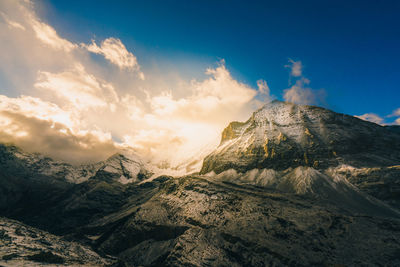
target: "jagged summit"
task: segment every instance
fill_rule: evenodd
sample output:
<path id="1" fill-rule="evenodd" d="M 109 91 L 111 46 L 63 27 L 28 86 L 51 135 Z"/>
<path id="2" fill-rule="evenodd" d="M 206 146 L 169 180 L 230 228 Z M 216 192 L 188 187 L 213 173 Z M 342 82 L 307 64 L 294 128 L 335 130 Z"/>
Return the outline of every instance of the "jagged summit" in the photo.
<path id="1" fill-rule="evenodd" d="M 31 172 L 49 177 L 53 179 L 63 180 L 72 183 L 81 183 L 95 176 L 99 173 L 106 174 L 107 177 L 117 180 L 123 184 L 140 181 L 151 176 L 152 174 L 148 167 L 138 155 L 129 149 L 123 149 L 119 151 L 105 160 L 91 164 L 86 164 L 75 166 L 62 161 L 54 160 L 39 153 L 28 153 L 13 145 L 0 144 L 0 165 L 9 166 L 11 163 L 21 169 L 25 169 Z"/>
<path id="2" fill-rule="evenodd" d="M 231 168 L 241 172 L 257 168 L 285 169 L 290 167 L 307 166 L 318 168 L 325 168 L 345 163 L 354 166 L 386 166 L 395 165 L 400 162 L 400 134 L 373 123 L 361 120 L 352 116 L 338 113 L 322 108 L 308 105 L 300 105 L 279 101 L 274 101 L 257 110 L 246 122 L 232 122 L 224 129 L 219 147 L 205 158 L 201 173 L 207 173 L 211 171 L 218 173 Z"/>
<path id="3" fill-rule="evenodd" d="M 98 164 L 102 165 L 98 170 L 118 176 L 118 181 L 124 184 L 133 182 L 137 182 L 149 177 L 153 174 L 149 171 L 142 160 L 138 155 L 133 152 L 129 150 L 123 150 L 113 155 L 103 162 Z"/>

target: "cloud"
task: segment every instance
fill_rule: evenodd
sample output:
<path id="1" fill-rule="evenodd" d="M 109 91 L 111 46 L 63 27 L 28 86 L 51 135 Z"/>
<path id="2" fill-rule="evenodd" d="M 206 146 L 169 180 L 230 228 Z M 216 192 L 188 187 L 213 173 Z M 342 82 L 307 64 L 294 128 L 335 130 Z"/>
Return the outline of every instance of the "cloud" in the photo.
<path id="1" fill-rule="evenodd" d="M 372 113 L 367 113 L 362 115 L 356 116 L 354 116 L 363 120 L 369 121 L 378 124 L 383 124 L 384 120 L 383 118 L 376 114 Z"/>
<path id="2" fill-rule="evenodd" d="M 39 72 L 38 79 L 34 86 L 40 89 L 45 90 L 50 93 L 54 93 L 56 97 L 60 98 L 68 105 L 72 105 L 79 110 L 83 110 L 94 107 L 105 107 L 109 106 L 111 109 L 115 109 L 114 105 L 118 101 L 118 97 L 112 85 L 98 79 L 93 75 L 88 74 L 85 69 L 81 64 L 76 64 L 73 69 L 67 70 L 60 73 L 53 73 L 42 71 Z"/>
<path id="3" fill-rule="evenodd" d="M 301 77 L 300 79 L 296 81 L 296 83 L 289 88 L 284 90 L 284 94 L 283 97 L 285 101 L 303 105 L 318 104 L 322 102 L 325 97 L 325 91 L 321 89 L 319 90 L 314 90 L 309 87 L 308 86 L 310 82 L 307 78 Z"/>
<path id="4" fill-rule="evenodd" d="M 392 112 L 393 113 L 387 116 L 388 117 L 395 117 L 400 116 L 400 108 L 397 109 Z"/>
<path id="5" fill-rule="evenodd" d="M 5 96 L 0 96 L 0 137 L 0 142 L 15 144 L 30 152 L 40 152 L 57 159 L 62 159 L 74 163 L 90 162 L 102 160 L 117 151 L 117 147 L 111 139 L 111 135 L 98 130 L 79 130 L 78 121 L 74 120 L 73 116 L 53 103 L 45 102 L 37 98 L 33 98 L 28 96 L 24 96 L 17 98 L 9 98 Z"/>
<path id="6" fill-rule="evenodd" d="M 392 114 L 386 116 L 386 118 L 391 118 L 396 117 L 398 118 L 395 118 L 393 122 L 390 124 L 400 125 L 400 108 L 399 108 L 395 110 L 391 113 Z"/>
<path id="7" fill-rule="evenodd" d="M 69 52 L 74 49 L 78 47 L 77 45 L 67 40 L 62 38 L 57 34 L 56 30 L 47 24 L 40 21 L 35 17 L 31 15 L 30 16 L 30 23 L 35 33 L 37 38 L 50 47 L 57 50 L 62 50 L 66 52 Z"/>
<path id="8" fill-rule="evenodd" d="M 220 133 L 230 120 L 245 120 L 255 108 L 256 104 L 254 100 L 257 91 L 244 84 L 237 81 L 233 78 L 222 62 L 215 68 L 209 68 L 206 72 L 207 78 L 202 81 L 192 80 L 186 87 L 187 96 L 175 97 L 172 91 L 164 91 L 155 95 L 148 91 L 146 101 L 150 108 L 149 112 L 141 112 L 134 108 L 135 121 L 140 123 L 142 129 L 135 134 L 125 136 L 125 142 L 148 154 L 150 158 L 162 160 L 159 155 L 169 159 L 172 164 L 178 164 L 181 159 L 191 157 L 203 147 L 210 144 L 217 145 Z"/>
<path id="9" fill-rule="evenodd" d="M 23 95 L 19 97 L 14 98 L 10 98 L 4 95 L 0 95 L 0 111 L 21 114 L 26 114 L 33 118 L 37 118 L 43 120 L 50 120 L 59 123 L 63 124 L 71 128 L 74 124 L 73 120 L 68 112 L 62 109 L 54 103 L 46 102 L 38 98 Z"/>
<path id="10" fill-rule="evenodd" d="M 300 61 L 295 61 L 291 59 L 289 59 L 289 64 L 287 65 L 285 65 L 285 67 L 290 69 L 291 70 L 290 75 L 294 77 L 298 77 L 302 76 L 302 67 L 303 69 L 302 62 Z"/>
<path id="11" fill-rule="evenodd" d="M 19 23 L 15 21 L 9 19 L 7 15 L 3 12 L 0 12 L 1 17 L 2 17 L 5 22 L 10 28 L 14 28 L 19 29 L 25 31 L 25 27 Z"/>
<path id="12" fill-rule="evenodd" d="M 291 59 L 289 59 L 289 64 L 284 66 L 287 68 L 290 68 L 291 72 L 290 73 L 289 85 L 292 84 L 292 77 L 294 78 L 295 82 L 291 87 L 283 91 L 283 97 L 285 101 L 303 105 L 308 105 L 313 104 L 315 105 L 320 104 L 320 105 L 324 103 L 324 99 L 326 94 L 324 89 L 317 90 L 313 90 L 310 86 L 309 88 L 310 80 L 303 76 L 302 71 L 303 67 L 301 61 L 294 61 Z"/>
<path id="13" fill-rule="evenodd" d="M 264 103 L 272 101 L 271 100 L 270 89 L 266 81 L 264 80 L 258 80 L 257 83 L 258 90 L 259 94 L 262 98 Z"/>
<path id="14" fill-rule="evenodd" d="M 382 125 L 400 125 L 400 108 L 396 109 L 390 114 L 382 117 L 374 113 L 368 113 L 361 115 L 356 115 L 355 117 L 368 121 L 376 123 Z M 393 119 L 388 120 L 388 118 L 392 118 Z"/>
<path id="15" fill-rule="evenodd" d="M 399 108 L 394 111 L 393 112 L 390 116 L 391 117 L 399 117 L 395 119 L 394 124 L 400 125 L 400 108 Z"/>
<path id="16" fill-rule="evenodd" d="M 140 152 L 141 156 L 155 163 L 163 163 L 167 160 L 171 167 L 189 159 L 198 159 L 218 144 L 222 130 L 231 120 L 246 120 L 256 108 L 260 106 L 260 98 L 269 99 L 269 86 L 264 80 L 258 80 L 256 89 L 235 79 L 222 61 L 215 66 L 207 69 L 202 79 L 183 78 L 179 73 L 159 72 L 153 69 L 146 70 L 146 80 L 135 55 L 129 51 L 120 39 L 111 37 L 97 43 L 83 44 L 62 38 L 53 27 L 37 16 L 32 5 L 19 1 L 0 1 L 0 9 L 10 21 L 18 22 L 26 30 L 0 22 L 0 39 L 8 41 L 1 45 L 3 50 L 0 54 L 0 71 L 2 76 L 7 78 L 7 86 L 0 96 L 0 142 L 12 142 L 30 151 L 40 152 L 53 157 L 73 162 L 94 161 L 108 157 L 115 150 L 122 146 L 130 146 Z M 91 53 L 99 54 L 112 64 L 101 63 L 93 57 Z M 0 86 L 6 84 L 0 80 Z"/>
<path id="17" fill-rule="evenodd" d="M 107 38 L 101 43 L 100 48 L 93 39 L 92 44 L 88 45 L 83 44 L 82 46 L 86 48 L 90 52 L 103 55 L 109 61 L 117 66 L 122 69 L 134 70 L 139 71 L 140 67 L 135 56 L 130 52 L 126 48 L 124 44 L 122 43 L 120 39 L 114 38 Z M 144 74 L 141 72 L 139 72 L 139 77 L 144 81 Z"/>
<path id="18" fill-rule="evenodd" d="M 220 64 L 217 68 L 213 69 L 209 68 L 206 73 L 209 77 L 202 81 L 192 80 L 187 89 L 190 94 L 186 97 L 174 99 L 172 92 L 164 91 L 157 95 L 150 98 L 149 102 L 154 113 L 160 115 L 171 116 L 185 120 L 191 120 L 213 122 L 217 123 L 239 114 L 243 112 L 243 108 L 254 98 L 257 92 L 247 85 L 239 82 L 234 79 L 224 65 Z"/>

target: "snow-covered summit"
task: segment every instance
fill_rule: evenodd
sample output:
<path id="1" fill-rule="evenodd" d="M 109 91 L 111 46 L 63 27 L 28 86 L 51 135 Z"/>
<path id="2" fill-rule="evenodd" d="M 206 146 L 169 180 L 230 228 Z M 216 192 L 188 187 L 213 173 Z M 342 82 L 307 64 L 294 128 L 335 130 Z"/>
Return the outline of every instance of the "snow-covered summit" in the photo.
<path id="1" fill-rule="evenodd" d="M 113 155 L 106 160 L 100 164 L 101 166 L 98 170 L 109 173 L 113 174 L 117 174 L 119 177 L 118 181 L 124 184 L 133 182 L 137 182 L 149 177 L 153 174 L 149 171 L 146 165 L 138 155 L 132 151 L 128 150 L 124 150 L 120 152 Z"/>
<path id="2" fill-rule="evenodd" d="M 219 147 L 205 158 L 201 173 L 206 173 L 212 171 L 218 173 L 232 168 L 242 172 L 256 168 L 286 169 L 290 167 L 305 166 L 317 168 L 325 168 L 343 163 L 356 166 L 395 165 L 400 161 L 400 135 L 379 125 L 361 120 L 352 116 L 342 114 L 318 107 L 277 101 L 273 101 L 255 112 L 246 122 L 232 122 L 224 129 Z"/>
<path id="3" fill-rule="evenodd" d="M 1 145 L 0 149 L 2 153 L 12 161 L 14 157 L 24 167 L 35 173 L 40 174 L 62 180 L 65 180 L 71 183 L 81 183 L 95 176 L 100 171 L 114 177 L 120 182 L 124 184 L 134 182 L 138 182 L 151 176 L 151 172 L 150 169 L 134 151 L 128 149 L 124 149 L 106 159 L 106 160 L 91 164 L 74 165 L 61 161 L 55 160 L 38 153 L 28 153 L 15 146 L 9 145 Z"/>

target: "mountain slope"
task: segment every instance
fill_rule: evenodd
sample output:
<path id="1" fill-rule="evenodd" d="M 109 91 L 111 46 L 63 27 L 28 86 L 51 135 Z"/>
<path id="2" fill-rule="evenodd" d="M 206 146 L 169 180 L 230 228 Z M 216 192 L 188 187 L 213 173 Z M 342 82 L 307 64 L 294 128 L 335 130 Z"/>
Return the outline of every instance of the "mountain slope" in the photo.
<path id="1" fill-rule="evenodd" d="M 367 122 L 354 117 L 333 112 L 322 108 L 311 106 L 304 106 L 278 101 L 273 101 L 254 113 L 250 119 L 244 123 L 233 122 L 223 131 L 220 145 L 216 150 L 205 158 L 201 173 L 203 174 L 213 171 L 217 173 L 230 169 L 234 169 L 240 172 L 244 172 L 253 169 L 269 169 L 282 170 L 290 167 L 307 166 L 319 169 L 340 165 L 344 163 L 356 167 L 369 167 L 397 165 L 400 161 L 400 134 L 373 123 Z"/>
<path id="2" fill-rule="evenodd" d="M 84 230 L 100 237 L 94 241 L 97 250 L 114 255 L 130 266 L 294 266 L 375 265 L 383 264 L 394 266 L 400 263 L 398 256 L 400 236 L 400 223 L 399 219 L 368 216 L 352 213 L 352 208 L 343 208 L 331 203 L 308 196 L 276 191 L 249 185 L 237 185 L 196 176 L 189 176 L 178 179 L 165 179 L 161 184 L 160 190 L 148 200 L 138 205 L 133 203 L 126 205 L 120 210 L 88 225 Z"/>
<path id="3" fill-rule="evenodd" d="M 68 241 L 44 231 L 39 230 L 10 219 L 0 217 L 0 264 L 3 266 L 110 266 L 118 261 L 111 257 L 101 257 L 89 247 L 75 242 Z"/>
<path id="4" fill-rule="evenodd" d="M 0 146 L 0 216 L 16 219 L 24 223 L 63 237 L 59 242 L 75 253 L 75 242 L 90 249 L 81 255 L 85 263 L 105 265 L 116 260 L 106 257 L 92 257 L 94 252 L 100 255 L 111 255 L 119 259 L 119 266 L 333 266 L 337 265 L 356 266 L 400 266 L 400 222 L 399 209 L 400 197 L 399 134 L 380 126 L 320 108 L 275 102 L 258 111 L 245 123 L 232 123 L 224 130 L 220 146 L 204 160 L 202 173 L 178 177 L 162 176 L 145 180 L 151 174 L 145 164 L 135 155 L 125 151 L 99 163 L 76 167 L 24 152 L 15 147 Z M 47 253 L 34 256 L 73 263 L 75 259 L 73 254 L 69 257 L 55 245 L 46 244 L 39 249 Z M 20 223 L 7 220 L 4 233 L 14 238 Z M 24 248 L 28 239 L 17 237 L 12 247 Z M 34 253 L 24 254 L 19 249 L 15 260 L 26 261 Z M 40 238 L 52 244 L 58 238 L 45 233 Z M 15 257 L 5 253 L 6 259 Z"/>
<path id="5" fill-rule="evenodd" d="M 65 162 L 54 160 L 38 153 L 28 153 L 23 151 L 16 146 L 0 144 L 0 152 L 1 156 L 0 161 L 0 165 L 9 166 L 16 163 L 19 167 L 16 169 L 22 169 L 29 170 L 29 172 L 44 176 L 51 177 L 54 179 L 66 181 L 70 183 L 81 183 L 96 175 L 97 171 L 101 171 L 117 175 L 117 179 L 122 183 L 138 182 L 151 176 L 153 174 L 137 154 L 127 149 L 121 151 L 111 156 L 106 160 L 91 164 L 86 164 L 74 166 Z"/>

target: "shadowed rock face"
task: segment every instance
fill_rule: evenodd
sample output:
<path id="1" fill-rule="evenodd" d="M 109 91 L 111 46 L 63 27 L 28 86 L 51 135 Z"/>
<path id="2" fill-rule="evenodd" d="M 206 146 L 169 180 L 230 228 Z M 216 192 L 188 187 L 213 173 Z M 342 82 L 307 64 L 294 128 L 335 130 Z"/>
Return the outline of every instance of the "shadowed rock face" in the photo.
<path id="1" fill-rule="evenodd" d="M 350 116 L 333 112 L 322 108 L 311 106 L 304 106 L 278 101 L 273 101 L 254 113 L 250 119 L 244 123 L 233 122 L 223 131 L 220 145 L 216 150 L 205 158 L 201 173 L 207 173 L 213 171 L 217 173 L 230 169 L 234 169 L 240 172 L 244 172 L 256 168 L 261 169 L 265 168 L 269 169 L 282 170 L 290 167 L 307 166 L 319 169 L 335 166 L 344 163 L 358 167 L 394 166 L 400 162 L 400 134 L 393 130 Z"/>
<path id="2" fill-rule="evenodd" d="M 348 265 L 369 264 L 374 265 L 384 262 L 390 265 L 400 263 L 396 254 L 400 246 L 396 242 L 400 241 L 400 221 L 394 218 L 374 217 L 357 214 L 353 208 L 342 207 L 325 199 L 273 190 L 247 185 L 239 185 L 218 181 L 212 181 L 203 177 L 190 176 L 178 179 L 167 179 L 161 183 L 157 194 L 140 205 L 128 205 L 114 214 L 86 226 L 85 231 L 103 235 L 96 242 L 95 246 L 99 251 L 112 254 L 124 261 L 129 266 L 159 266 L 282 266 L 294 265 L 300 266 L 344 264 Z M 112 230 L 104 233 L 104 229 L 111 229 L 112 225 Z"/>
<path id="3" fill-rule="evenodd" d="M 107 257 L 101 257 L 88 246 L 85 246 L 76 242 L 70 242 L 49 233 L 23 224 L 17 221 L 11 220 L 6 218 L 0 217 L 0 264 L 6 266 L 96 266 L 102 266 L 111 265 L 117 262 L 117 258 Z"/>

